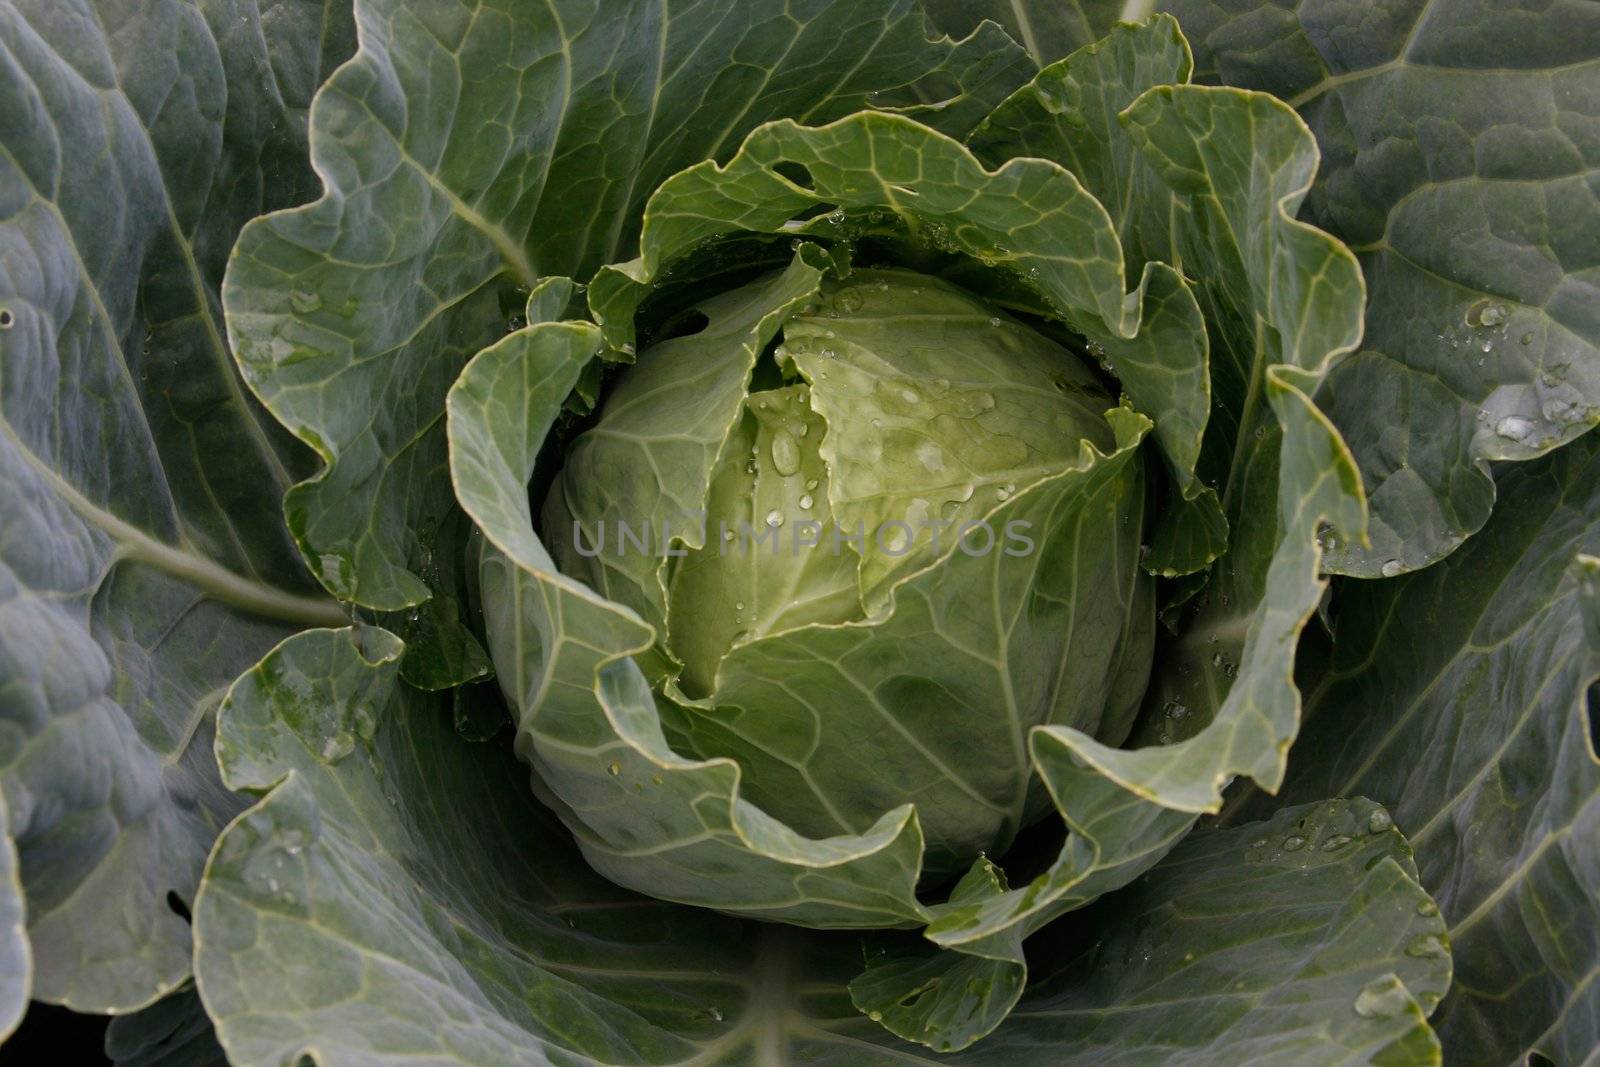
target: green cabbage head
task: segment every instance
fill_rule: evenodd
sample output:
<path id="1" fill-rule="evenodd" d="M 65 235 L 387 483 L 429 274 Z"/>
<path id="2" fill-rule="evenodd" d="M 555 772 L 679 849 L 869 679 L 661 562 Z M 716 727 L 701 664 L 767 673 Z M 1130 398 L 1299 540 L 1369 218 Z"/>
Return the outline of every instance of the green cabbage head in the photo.
<path id="1" fill-rule="evenodd" d="M 744 770 L 742 796 L 810 836 L 861 833 L 887 811 L 911 804 L 924 838 L 926 876 L 966 870 L 982 853 L 997 854 L 1050 806 L 1026 759 L 1026 734 L 1040 724 L 1070 725 L 1114 746 L 1127 738 L 1148 671 L 1154 623 L 1150 577 L 1138 566 L 1146 489 L 1141 459 L 1117 450 L 1109 385 L 1063 343 L 939 277 L 898 269 L 856 268 L 794 301 L 780 271 L 708 298 L 690 309 L 698 330 L 654 342 L 612 378 L 593 424 L 573 439 L 544 507 L 544 526 L 563 572 L 587 576 L 598 591 L 632 600 L 657 628 L 651 659 L 685 749 L 703 758 L 730 757 Z M 685 514 L 648 507 L 668 467 Z M 1009 639 L 994 642 L 995 614 Z"/>

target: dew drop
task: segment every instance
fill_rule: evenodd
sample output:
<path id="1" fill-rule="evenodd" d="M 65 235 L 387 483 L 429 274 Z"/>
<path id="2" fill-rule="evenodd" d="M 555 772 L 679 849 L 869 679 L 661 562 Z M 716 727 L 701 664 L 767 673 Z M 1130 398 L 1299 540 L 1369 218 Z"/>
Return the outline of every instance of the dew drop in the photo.
<path id="1" fill-rule="evenodd" d="M 1532 433 L 1533 425 L 1529 420 L 1520 416 L 1511 415 L 1503 418 L 1496 424 L 1495 431 L 1500 437 L 1510 440 L 1519 442 L 1523 441 Z"/>
<path id="2" fill-rule="evenodd" d="M 1363 1018 L 1378 1019 L 1393 1017 L 1405 1009 L 1410 1000 L 1407 990 L 1394 976 L 1390 975 L 1373 980 L 1360 990 L 1353 1002 L 1354 1012 Z"/>
<path id="3" fill-rule="evenodd" d="M 1383 577 L 1390 578 L 1398 576 L 1404 569 L 1402 562 L 1398 559 L 1389 559 L 1382 564 L 1380 572 Z"/>
<path id="4" fill-rule="evenodd" d="M 771 460 L 774 468 L 779 475 L 787 477 L 796 473 L 800 465 L 799 447 L 795 437 L 788 430 L 777 430 L 772 439 L 770 449 Z"/>
<path id="5" fill-rule="evenodd" d="M 335 763 L 350 755 L 354 750 L 356 742 L 355 735 L 349 731 L 342 729 L 325 739 L 321 752 L 323 759 L 331 763 Z"/>
<path id="6" fill-rule="evenodd" d="M 849 286 L 838 291 L 833 300 L 834 309 L 843 314 L 849 314 L 860 310 L 864 303 L 864 299 L 860 291 L 853 286 Z"/>
<path id="7" fill-rule="evenodd" d="M 805 482 L 805 489 L 809 491 L 813 491 L 817 489 L 819 482 L 817 479 L 810 479 Z"/>
<path id="8" fill-rule="evenodd" d="M 1305 847 L 1307 843 L 1306 839 L 1302 836 L 1296 835 L 1292 835 L 1285 838 L 1281 846 L 1284 851 L 1289 852 L 1297 851 Z"/>
<path id="9" fill-rule="evenodd" d="M 810 510 L 814 504 L 814 498 L 809 494 L 805 494 L 800 497 L 798 501 L 798 505 L 801 510 Z"/>
<path id="10" fill-rule="evenodd" d="M 1465 320 L 1468 325 L 1475 327 L 1488 327 L 1498 325 L 1504 322 L 1508 315 L 1508 309 L 1504 304 L 1489 300 L 1480 300 L 1467 309 Z"/>
<path id="11" fill-rule="evenodd" d="M 1342 848 L 1349 844 L 1352 840 L 1349 836 L 1341 834 L 1336 834 L 1326 839 L 1321 847 L 1324 852 L 1332 852 Z"/>
<path id="12" fill-rule="evenodd" d="M 355 709 L 353 715 L 353 723 L 356 733 L 364 740 L 371 741 L 376 733 L 377 721 L 377 713 L 371 704 L 361 703 Z"/>
<path id="13" fill-rule="evenodd" d="M 1385 832 L 1392 828 L 1394 824 L 1392 816 L 1386 810 L 1376 809 L 1369 816 L 1367 823 L 1368 833 L 1377 834 Z"/>
<path id="14" fill-rule="evenodd" d="M 778 509 L 773 509 L 765 515 L 765 522 L 768 527 L 776 528 L 782 526 L 785 521 L 785 517 L 782 511 Z"/>
<path id="15" fill-rule="evenodd" d="M 622 768 L 620 762 L 613 761 L 606 768 L 608 774 L 615 777 L 620 775 Z"/>
<path id="16" fill-rule="evenodd" d="M 1415 958 L 1442 958 L 1448 955 L 1448 949 L 1444 942 L 1439 936 L 1432 934 L 1427 934 L 1419 937 L 1410 942 L 1405 949 L 1406 955 Z"/>

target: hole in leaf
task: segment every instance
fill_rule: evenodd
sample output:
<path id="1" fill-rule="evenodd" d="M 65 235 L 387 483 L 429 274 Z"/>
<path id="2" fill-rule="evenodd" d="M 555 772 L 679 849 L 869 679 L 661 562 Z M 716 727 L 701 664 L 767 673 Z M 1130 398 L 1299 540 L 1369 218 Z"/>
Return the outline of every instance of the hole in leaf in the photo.
<path id="1" fill-rule="evenodd" d="M 9 329 L 14 325 L 15 317 L 10 308 L 0 308 L 0 330 Z"/>
<path id="2" fill-rule="evenodd" d="M 814 180 L 809 169 L 802 164 L 790 161 L 780 161 L 773 166 L 773 171 L 791 183 L 805 190 L 812 191 L 815 187 Z"/>
<path id="3" fill-rule="evenodd" d="M 190 909 L 181 897 L 174 891 L 169 891 L 166 896 L 166 903 L 171 911 L 187 923 L 192 923 L 192 915 Z"/>
<path id="4" fill-rule="evenodd" d="M 1526 1062 L 1526 1067 L 1555 1067 L 1554 1061 L 1541 1053 L 1535 1051 L 1529 1053 Z"/>

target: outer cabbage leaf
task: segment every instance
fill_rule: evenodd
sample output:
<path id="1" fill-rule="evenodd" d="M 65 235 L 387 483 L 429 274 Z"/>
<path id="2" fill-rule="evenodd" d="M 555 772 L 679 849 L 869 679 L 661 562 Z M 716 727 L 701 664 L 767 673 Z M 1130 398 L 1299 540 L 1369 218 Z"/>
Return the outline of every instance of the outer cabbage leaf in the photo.
<path id="1" fill-rule="evenodd" d="M 741 768 L 731 759 L 700 761 L 680 757 L 668 744 L 651 686 L 634 657 L 652 648 L 656 633 L 636 614 L 561 572 L 534 532 L 526 488 L 540 447 L 585 364 L 600 350 L 599 329 L 586 322 L 559 322 L 531 326 L 478 355 L 453 388 L 449 400 L 452 471 L 459 497 L 487 540 L 480 568 L 486 624 L 502 687 L 518 721 L 517 753 L 532 766 L 534 790 L 562 816 L 591 866 L 621 885 L 647 886 L 656 896 L 808 925 L 875 926 L 915 924 L 924 914 L 914 895 L 923 847 L 922 833 L 910 804 L 885 813 L 863 833 L 808 840 L 740 797 Z"/>
<path id="2" fill-rule="evenodd" d="M 1489 461 L 1529 459 L 1566 443 L 1600 421 L 1600 209 L 1594 189 L 1600 150 L 1590 120 L 1600 102 L 1600 14 L 1593 5 L 1567 0 L 1535 5 L 1478 0 L 1389 0 L 1361 5 L 1328 0 L 1174 0 L 1168 3 L 1195 44 L 1202 77 L 1270 91 L 1292 101 L 1316 134 L 1327 162 L 1305 204 L 1305 215 L 1357 249 L 1370 285 L 1363 349 L 1330 377 L 1321 400 L 1354 450 L 1372 502 L 1371 547 L 1345 542 L 1328 557 L 1331 570 L 1368 577 L 1397 574 L 1439 559 L 1485 523 L 1496 495 Z"/>
<path id="3" fill-rule="evenodd" d="M 191 897 L 213 837 L 237 804 L 217 782 L 208 721 L 224 686 L 294 626 L 341 621 L 343 612 L 317 594 L 283 528 L 276 491 L 303 474 L 305 456 L 246 395 L 223 340 L 216 291 L 237 229 L 257 212 L 301 199 L 314 183 L 304 161 L 303 110 L 323 72 L 351 45 L 349 19 L 319 3 L 262 8 L 255 1 L 6 0 L 0 10 L 0 432 L 0 776 L 25 891 L 34 970 L 32 996 L 86 1011 L 132 1010 L 180 983 L 190 971 L 190 928 L 167 902 Z M 9 997 L 28 972 L 4 968 Z"/>
<path id="4" fill-rule="evenodd" d="M 220 715 L 219 755 L 228 784 L 266 796 L 224 831 L 196 902 L 198 988 L 229 1057 L 234 1064 L 281 1064 L 308 1054 L 325 1067 L 425 1059 L 473 1064 L 679 1061 L 713 1041 L 744 995 L 738 965 L 748 955 L 735 922 L 704 912 L 637 899 L 592 874 L 525 787 L 523 772 L 503 746 L 463 745 L 453 735 L 441 698 L 397 684 L 400 641 L 384 630 L 304 632 L 284 643 L 233 687 Z M 328 756 L 327 743 L 347 730 L 355 737 Z"/>
<path id="5" fill-rule="evenodd" d="M 1500 505 L 1484 529 L 1444 562 L 1399 581 L 1343 584 L 1335 603 L 1335 644 L 1307 699 L 1307 722 L 1291 759 L 1285 793 L 1290 799 L 1354 789 L 1385 800 L 1417 848 L 1423 882 L 1436 895 L 1449 923 L 1460 978 L 1437 1019 L 1451 1064 L 1586 1063 L 1600 1044 L 1600 765 L 1596 752 L 1595 680 L 1600 668 L 1600 442 L 1591 435 L 1553 455 L 1502 474 Z M 1260 811 L 1269 801 L 1247 796 L 1238 807 Z"/>
<path id="6" fill-rule="evenodd" d="M 504 334 L 516 295 L 547 275 L 586 274 L 634 248 L 642 203 L 660 179 L 693 161 L 726 155 L 748 129 L 778 114 L 827 119 L 871 105 L 899 106 L 962 132 L 1029 74 L 1027 58 L 997 27 L 987 24 L 962 43 L 928 39 L 923 15 L 912 0 L 835 0 L 796 11 L 774 0 L 722 0 L 679 7 L 652 0 L 561 0 L 545 6 L 490 0 L 420 7 L 405 0 L 356 0 L 362 50 L 323 87 L 312 113 L 311 155 L 326 186 L 317 202 L 255 221 L 241 237 L 225 286 L 229 332 L 247 379 L 274 415 L 317 452 L 327 466 L 291 491 L 287 505 L 290 529 L 319 579 L 341 598 L 379 609 L 404 609 L 428 599 L 416 532 L 432 529 L 453 504 L 445 478 L 444 395 L 469 356 Z M 940 85 L 941 100 L 920 105 L 913 90 L 926 81 Z"/>
<path id="7" fill-rule="evenodd" d="M 1412 879 L 1407 847 L 1373 804 L 1346 801 L 1285 811 L 1266 824 L 1195 834 L 1127 895 L 1104 900 L 1050 957 L 1052 975 L 985 1044 L 951 1058 L 904 1044 L 855 1011 L 845 981 L 861 964 L 856 938 L 751 924 L 631 895 L 589 872 L 561 829 L 522 787 L 523 770 L 505 750 L 456 743 L 438 697 L 396 684 L 399 641 L 368 629 L 306 632 L 287 641 L 232 688 L 221 713 L 219 750 L 231 785 L 262 797 L 224 832 L 196 903 L 198 986 L 231 1062 L 246 1067 L 312 1059 L 322 1067 L 378 1067 L 404 1057 L 485 1067 L 507 1063 L 740 1064 L 1189 1064 L 1216 1067 L 1275 1055 L 1318 1067 L 1372 1062 L 1421 1067 L 1439 1062 L 1419 1005 L 1440 995 L 1449 976 L 1437 913 Z M 359 740 L 334 760 L 322 755 L 327 739 L 348 727 Z"/>
<path id="8" fill-rule="evenodd" d="M 1056 862 L 1030 886 L 994 897 L 979 906 L 943 908 L 928 934 L 943 945 L 972 949 L 1031 930 L 1136 876 L 1186 831 L 1196 813 L 1219 809 L 1222 789 L 1235 775 L 1248 774 L 1269 790 L 1277 787 L 1298 725 L 1299 697 L 1287 670 L 1299 632 L 1321 597 L 1317 532 L 1324 525 L 1359 537 L 1364 517 L 1359 479 L 1338 435 L 1310 399 L 1311 390 L 1360 339 L 1361 276 L 1348 249 L 1291 216 L 1316 170 L 1316 145 L 1289 109 L 1266 95 L 1181 85 L 1149 87 L 1116 116 L 1146 164 L 1167 187 L 1172 213 L 1170 251 L 1194 275 L 1213 338 L 1215 436 L 1233 454 L 1222 499 L 1230 525 L 1231 548 L 1212 576 L 1211 587 L 1176 638 L 1160 649 L 1140 740 L 1160 743 L 1120 750 L 1065 727 L 1043 727 L 1032 737 L 1035 761 L 1072 833 Z M 1047 103 L 1079 63 L 1098 75 L 1101 56 L 1171 53 L 1171 26 L 1158 20 L 1040 73 L 1041 89 L 1025 90 L 1007 107 L 1035 107 L 1034 122 L 1013 111 L 1008 127 L 1022 132 L 1046 128 L 1066 115 Z M 1106 92 L 1089 98 L 1117 102 L 1119 94 Z"/>
<path id="9" fill-rule="evenodd" d="M 1108 209 L 1129 263 L 1166 262 L 1181 266 L 1184 261 L 1173 240 L 1174 195 L 1122 125 L 1118 116 L 1150 87 L 1186 83 L 1193 68 L 1188 45 L 1173 19 L 1161 18 L 1143 26 L 1119 25 L 1109 36 L 1048 67 L 993 112 L 967 140 L 978 157 L 997 165 L 1019 154 L 1054 160 L 1075 174 Z M 1223 398 L 1245 391 L 1237 362 L 1188 359 L 1189 340 L 1164 337 L 1143 353 L 1107 352 L 1120 378 L 1154 417 L 1174 486 L 1152 538 L 1148 560 L 1152 570 L 1169 576 L 1193 572 L 1217 559 L 1227 548 L 1228 526 L 1213 486 L 1227 473 L 1229 425 L 1236 423 L 1239 405 Z M 1197 306 L 1191 313 L 1165 316 L 1157 321 L 1172 335 L 1203 336 L 1209 327 L 1217 336 L 1210 346 L 1227 355 L 1234 347 L 1223 322 L 1208 322 Z M 1205 473 L 1211 485 L 1197 471 L 1212 405 L 1213 374 L 1220 376 L 1217 415 L 1223 429 L 1212 434 Z"/>

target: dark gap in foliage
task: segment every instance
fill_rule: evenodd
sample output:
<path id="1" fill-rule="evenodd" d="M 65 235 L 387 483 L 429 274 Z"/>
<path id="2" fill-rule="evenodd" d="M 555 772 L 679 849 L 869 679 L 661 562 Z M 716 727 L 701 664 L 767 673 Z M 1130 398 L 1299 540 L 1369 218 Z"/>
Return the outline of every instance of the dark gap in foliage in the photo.
<path id="1" fill-rule="evenodd" d="M 192 914 L 189 907 L 176 891 L 169 890 L 166 896 L 166 902 L 169 909 L 175 914 L 186 922 L 192 924 Z"/>
<path id="2" fill-rule="evenodd" d="M 1540 1052 L 1534 1051 L 1529 1053 L 1526 1062 L 1526 1067 L 1555 1067 L 1555 1062 Z"/>
<path id="3" fill-rule="evenodd" d="M 837 209 L 837 205 L 822 203 L 801 210 L 791 217 L 791 221 L 799 223 L 808 222 L 827 215 Z M 777 165 L 780 169 L 783 164 Z"/>
<path id="4" fill-rule="evenodd" d="M 668 340 L 691 336 L 702 332 L 709 326 L 710 320 L 698 307 L 691 307 L 679 312 L 663 322 L 652 338 L 652 344 L 658 344 Z"/>
<path id="5" fill-rule="evenodd" d="M 814 180 L 808 168 L 801 164 L 790 161 L 782 161 L 775 164 L 772 170 L 795 185 L 809 191 L 814 190 L 815 186 Z"/>
<path id="6" fill-rule="evenodd" d="M 798 374 L 789 375 L 777 361 L 776 350 L 782 340 L 781 331 L 763 350 L 753 367 L 749 392 L 754 393 L 779 389 L 797 383 L 801 380 Z"/>
<path id="7" fill-rule="evenodd" d="M 0 1047 L 0 1067 L 34 1067 L 39 1063 L 56 1062 L 85 1065 L 106 1064 L 113 1062 L 105 1055 L 105 1034 L 112 1017 L 77 1013 L 56 1005 L 35 1001 L 30 1004 L 18 1029 Z"/>

